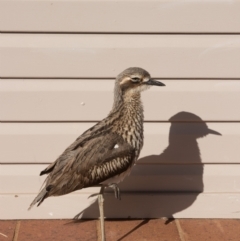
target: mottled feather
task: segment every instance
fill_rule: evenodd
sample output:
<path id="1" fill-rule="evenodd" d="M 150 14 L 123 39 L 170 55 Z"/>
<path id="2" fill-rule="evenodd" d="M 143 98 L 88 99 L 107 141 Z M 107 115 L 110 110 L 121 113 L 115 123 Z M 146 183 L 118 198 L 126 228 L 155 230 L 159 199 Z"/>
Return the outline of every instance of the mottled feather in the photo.
<path id="1" fill-rule="evenodd" d="M 62 195 L 84 188 L 100 184 L 109 185 L 120 182 L 125 176 L 129 174 L 138 157 L 143 145 L 143 109 L 140 96 L 140 92 L 148 88 L 150 84 L 155 85 L 160 85 L 161 83 L 150 79 L 149 73 L 141 68 L 128 68 L 117 76 L 115 84 L 113 108 L 107 117 L 79 136 L 56 160 L 40 173 L 40 175 L 48 174 L 43 187 L 40 192 L 30 205 L 29 209 L 37 202 L 39 206 L 47 197 Z"/>

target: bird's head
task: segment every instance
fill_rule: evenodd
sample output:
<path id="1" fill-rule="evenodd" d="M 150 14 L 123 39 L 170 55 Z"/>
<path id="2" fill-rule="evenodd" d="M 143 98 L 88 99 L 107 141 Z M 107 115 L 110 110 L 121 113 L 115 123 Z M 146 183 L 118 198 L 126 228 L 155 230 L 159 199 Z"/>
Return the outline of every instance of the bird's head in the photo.
<path id="1" fill-rule="evenodd" d="M 164 84 L 156 80 L 151 78 L 150 74 L 145 70 L 141 68 L 137 67 L 132 67 L 125 70 L 118 75 L 116 79 L 116 85 L 118 85 L 119 86 L 123 93 L 138 93 L 149 88 L 149 87 L 154 85 L 159 86 L 165 86 Z"/>

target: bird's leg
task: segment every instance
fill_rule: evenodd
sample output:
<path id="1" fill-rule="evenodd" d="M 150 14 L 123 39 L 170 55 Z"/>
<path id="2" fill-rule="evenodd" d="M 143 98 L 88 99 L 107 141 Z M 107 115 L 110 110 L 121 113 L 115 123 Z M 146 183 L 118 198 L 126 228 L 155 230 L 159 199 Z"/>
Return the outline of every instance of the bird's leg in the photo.
<path id="1" fill-rule="evenodd" d="M 99 209 L 100 213 L 100 217 L 101 233 L 101 240 L 104 241 L 105 241 L 105 234 L 104 219 L 104 197 L 103 197 L 105 186 L 103 185 L 102 184 L 99 195 L 98 196 Z"/>
<path id="2" fill-rule="evenodd" d="M 121 200 L 120 190 L 117 184 L 115 183 L 112 184 L 108 186 L 110 187 L 114 190 L 115 198 L 119 200 Z"/>

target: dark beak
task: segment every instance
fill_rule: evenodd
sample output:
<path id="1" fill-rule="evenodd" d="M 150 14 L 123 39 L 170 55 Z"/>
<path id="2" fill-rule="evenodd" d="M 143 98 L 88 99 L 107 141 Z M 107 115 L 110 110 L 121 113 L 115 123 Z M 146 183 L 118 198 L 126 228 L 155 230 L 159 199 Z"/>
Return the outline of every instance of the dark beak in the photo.
<path id="1" fill-rule="evenodd" d="M 158 81 L 154 79 L 148 79 L 150 80 L 146 82 L 147 85 L 151 85 L 160 86 L 165 86 L 165 84 L 162 84 L 164 83 Z"/>

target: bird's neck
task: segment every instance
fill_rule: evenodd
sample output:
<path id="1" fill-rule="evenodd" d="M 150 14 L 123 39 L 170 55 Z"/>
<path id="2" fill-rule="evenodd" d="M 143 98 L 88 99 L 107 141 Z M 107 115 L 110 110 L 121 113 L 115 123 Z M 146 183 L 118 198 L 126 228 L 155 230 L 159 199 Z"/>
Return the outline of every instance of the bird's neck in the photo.
<path id="1" fill-rule="evenodd" d="M 140 92 L 137 92 L 129 91 L 125 93 L 123 93 L 119 85 L 116 84 L 115 86 L 114 93 L 114 101 L 111 113 L 123 106 L 127 109 L 135 108 L 136 110 L 137 112 L 138 110 L 143 112 L 142 104 L 141 101 L 141 97 Z"/>
<path id="2" fill-rule="evenodd" d="M 117 121 L 116 120 L 113 124 L 113 128 L 112 130 L 120 135 L 131 145 L 137 150 L 136 156 L 138 156 L 141 149 L 143 145 L 143 108 L 140 96 L 140 93 L 135 93 L 133 94 L 124 96 L 123 95 L 121 100 L 113 106 L 113 108 L 110 114 L 111 115 L 115 116 Z"/>
<path id="3" fill-rule="evenodd" d="M 141 121 L 143 121 L 143 108 L 141 100 L 141 96 L 139 92 L 135 93 L 127 94 L 120 96 L 122 97 L 115 97 L 113 107 L 111 112 L 119 111 L 121 114 L 120 116 L 124 119 L 135 119 Z"/>

